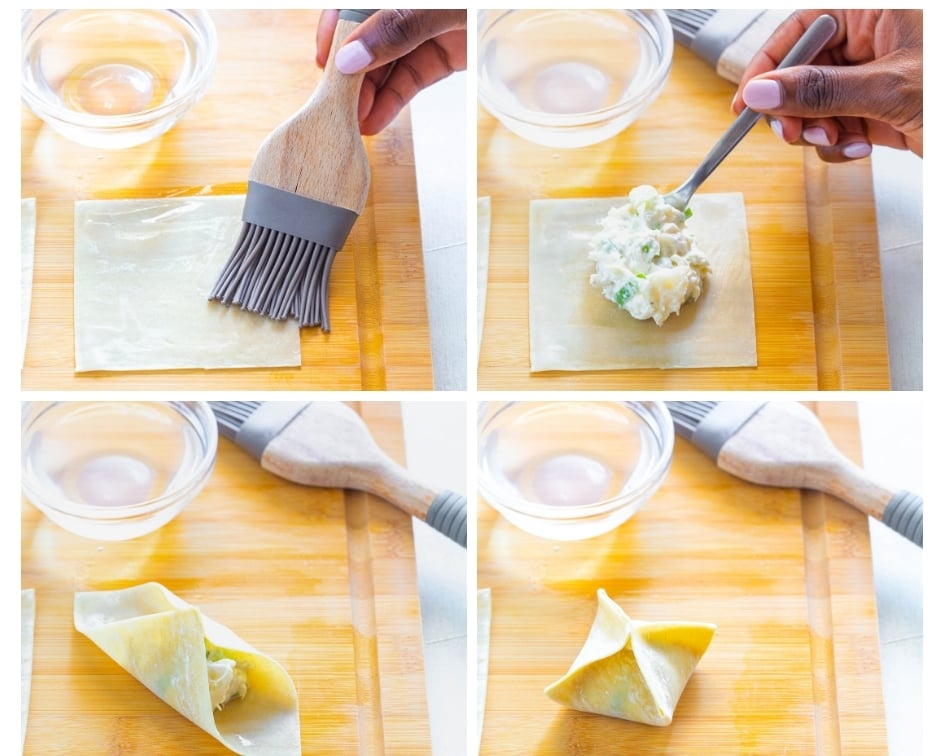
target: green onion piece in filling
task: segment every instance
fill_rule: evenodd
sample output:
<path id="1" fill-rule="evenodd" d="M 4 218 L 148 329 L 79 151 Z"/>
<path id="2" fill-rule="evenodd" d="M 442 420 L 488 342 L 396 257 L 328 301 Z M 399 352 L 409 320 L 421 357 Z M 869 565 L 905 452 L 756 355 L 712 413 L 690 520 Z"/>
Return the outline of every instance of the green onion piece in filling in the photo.
<path id="1" fill-rule="evenodd" d="M 628 283 L 615 293 L 615 301 L 617 305 L 621 307 L 636 293 L 637 287 L 632 283 Z"/>

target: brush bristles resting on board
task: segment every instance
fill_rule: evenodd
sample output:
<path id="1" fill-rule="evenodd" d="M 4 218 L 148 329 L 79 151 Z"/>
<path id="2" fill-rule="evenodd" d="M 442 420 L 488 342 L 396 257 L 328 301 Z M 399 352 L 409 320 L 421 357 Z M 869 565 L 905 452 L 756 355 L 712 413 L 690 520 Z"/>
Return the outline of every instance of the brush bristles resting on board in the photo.
<path id="1" fill-rule="evenodd" d="M 370 166 L 357 121 L 358 98 L 364 74 L 343 75 L 334 67 L 334 55 L 341 42 L 374 10 L 342 10 L 335 30 L 331 52 L 321 80 L 312 97 L 295 115 L 274 130 L 261 145 L 250 171 L 241 234 L 209 297 L 226 305 L 234 305 L 277 320 L 295 318 L 300 327 L 320 325 L 325 332 L 329 331 L 328 293 L 331 265 L 365 206 L 370 180 Z"/>
<path id="2" fill-rule="evenodd" d="M 903 490 L 893 491 L 877 484 L 836 449 L 816 415 L 798 402 L 667 402 L 678 435 L 689 441 L 717 463 L 720 469 L 748 481 L 764 485 L 819 490 L 833 495 L 885 524 L 920 547 L 923 543 L 923 501 L 918 495 Z"/>

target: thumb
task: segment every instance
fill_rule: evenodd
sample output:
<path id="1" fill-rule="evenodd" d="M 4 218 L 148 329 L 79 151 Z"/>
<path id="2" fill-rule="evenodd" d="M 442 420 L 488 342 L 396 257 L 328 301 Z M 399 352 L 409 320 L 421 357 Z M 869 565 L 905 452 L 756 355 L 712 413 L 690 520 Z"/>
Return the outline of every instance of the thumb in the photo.
<path id="1" fill-rule="evenodd" d="M 433 11 L 384 9 L 378 11 L 358 26 L 346 40 L 336 54 L 335 63 L 339 71 L 345 74 L 352 74 L 377 68 L 405 56 L 426 41 L 445 32 L 466 27 L 466 11 L 437 10 Z"/>
<path id="2" fill-rule="evenodd" d="M 765 114 L 813 118 L 825 116 L 852 116 L 887 121 L 894 120 L 901 100 L 901 79 L 890 72 L 888 65 L 874 61 L 857 66 L 797 66 L 770 72 L 750 80 L 743 89 L 742 98 L 748 107 Z"/>

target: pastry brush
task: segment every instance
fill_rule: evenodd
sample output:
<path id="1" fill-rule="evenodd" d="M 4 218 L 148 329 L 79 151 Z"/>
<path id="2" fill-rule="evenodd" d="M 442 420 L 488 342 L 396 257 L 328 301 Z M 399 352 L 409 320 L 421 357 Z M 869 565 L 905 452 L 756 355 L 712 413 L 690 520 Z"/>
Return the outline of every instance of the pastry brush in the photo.
<path id="1" fill-rule="evenodd" d="M 264 469 L 292 482 L 310 486 L 363 490 L 388 501 L 403 511 L 421 520 L 462 546 L 466 547 L 466 498 L 450 491 L 436 492 L 420 484 L 378 447 L 361 417 L 347 405 L 339 402 L 284 402 L 210 401 L 221 435 L 233 441 L 260 462 Z"/>
<path id="2" fill-rule="evenodd" d="M 791 14 L 790 10 L 706 9 L 666 10 L 677 43 L 691 51 L 710 65 L 720 77 L 737 84 L 749 62 L 776 29 Z"/>
<path id="3" fill-rule="evenodd" d="M 826 492 L 844 501 L 881 522 L 921 547 L 923 543 L 923 503 L 920 497 L 907 491 L 891 491 L 871 480 L 864 470 L 854 464 L 836 449 L 816 415 L 798 402 L 691 402 L 667 402 L 678 435 L 690 441 L 717 463 L 720 469 L 751 482 L 770 486 L 807 488 Z"/>
<path id="4" fill-rule="evenodd" d="M 333 260 L 365 206 L 370 182 L 370 166 L 357 121 L 358 98 L 364 74 L 344 75 L 333 65 L 336 48 L 373 10 L 342 10 L 335 30 L 329 59 L 316 91 L 303 107 L 266 137 L 251 166 L 242 219 L 244 223 L 234 249 L 211 292 L 209 299 L 235 305 L 277 320 L 295 318 L 301 326 L 319 325 L 329 332 L 328 281 Z"/>

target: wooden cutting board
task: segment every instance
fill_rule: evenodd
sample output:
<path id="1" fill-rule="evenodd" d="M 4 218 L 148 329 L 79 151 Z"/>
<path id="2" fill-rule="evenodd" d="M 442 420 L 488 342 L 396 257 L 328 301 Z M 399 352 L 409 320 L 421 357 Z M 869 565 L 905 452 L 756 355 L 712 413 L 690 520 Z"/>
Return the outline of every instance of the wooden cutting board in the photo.
<path id="1" fill-rule="evenodd" d="M 686 441 L 678 441 L 669 474 L 660 491 L 629 521 L 609 535 L 569 544 L 543 540 L 517 530 L 480 501 L 478 520 L 478 586 L 493 589 L 488 686 L 481 754 L 490 754 L 728 754 L 886 754 L 886 740 L 868 526 L 864 515 L 823 494 L 759 487 L 727 475 Z M 719 629 L 680 700 L 674 722 L 664 729 L 565 709 L 544 696 L 542 689 L 565 673 L 582 646 L 596 613 L 596 590 L 601 587 L 633 618 L 644 620 L 713 621 Z M 856 461 L 860 456 L 855 404 L 837 402 L 814 405 L 837 446 Z"/>
<path id="2" fill-rule="evenodd" d="M 151 535 L 125 542 L 104 543 L 82 539 L 59 528 L 24 501 L 22 512 L 22 586 L 36 588 L 36 624 L 32 686 L 25 755 L 122 753 L 222 755 L 230 751 L 168 707 L 73 628 L 72 607 L 75 591 L 120 588 L 156 580 L 284 665 L 296 685 L 300 703 L 303 754 L 421 754 L 430 752 L 420 620 L 410 518 L 389 504 L 364 494 L 296 486 L 263 470 L 231 442 L 221 438 L 216 466 L 207 486 L 175 520 Z M 399 404 L 370 402 L 358 407 L 382 449 L 402 463 L 404 450 Z"/>
<path id="3" fill-rule="evenodd" d="M 37 198 L 37 226 L 32 312 L 21 385 L 27 389 L 255 388 L 260 389 L 426 389 L 433 385 L 414 162 L 409 115 L 405 112 L 380 135 L 366 140 L 373 175 L 367 206 L 332 268 L 330 295 L 332 334 L 309 328 L 302 333 L 302 368 L 203 371 L 199 370 L 74 374 L 73 337 L 73 208 L 75 200 L 166 197 L 193 194 L 244 194 L 250 165 L 265 136 L 300 107 L 314 89 L 321 74 L 314 61 L 318 11 L 260 10 L 211 12 L 220 38 L 217 65 L 211 85 L 201 101 L 162 138 L 128 150 L 106 151 L 72 144 L 49 129 L 23 105 L 22 109 L 21 196 Z"/>
<path id="4" fill-rule="evenodd" d="M 478 125 L 478 195 L 491 197 L 492 218 L 486 310 L 478 372 L 479 388 L 582 389 L 656 388 L 889 389 L 888 360 L 870 162 L 825 166 L 812 151 L 784 146 L 761 122 L 703 186 L 702 192 L 743 192 L 745 200 L 751 252 L 758 367 L 705 369 L 529 373 L 528 292 L 528 241 L 529 201 L 541 198 L 622 197 L 634 186 L 647 183 L 667 192 L 684 181 L 730 124 L 734 87 L 685 49 L 676 48 L 669 83 L 655 103 L 623 133 L 600 144 L 576 150 L 538 147 L 514 135 L 480 107 Z"/>

